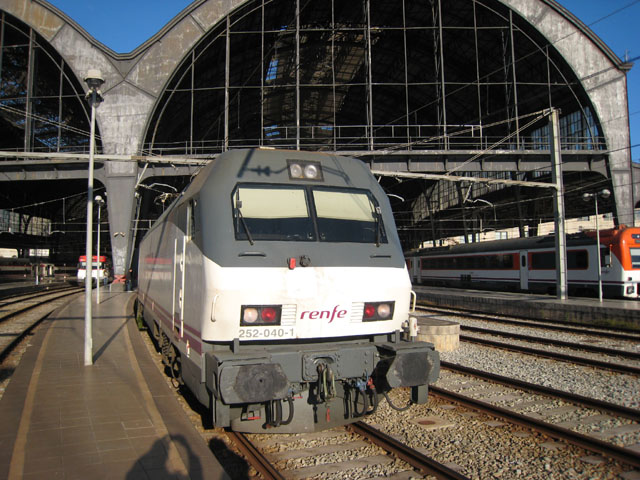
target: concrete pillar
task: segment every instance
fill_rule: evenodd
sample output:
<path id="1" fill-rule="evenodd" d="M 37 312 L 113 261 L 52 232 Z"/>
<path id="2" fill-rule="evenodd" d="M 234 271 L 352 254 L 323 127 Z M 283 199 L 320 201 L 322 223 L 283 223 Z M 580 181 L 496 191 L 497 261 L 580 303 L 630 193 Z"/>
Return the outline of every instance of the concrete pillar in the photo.
<path id="1" fill-rule="evenodd" d="M 132 245 L 132 230 L 135 201 L 134 196 L 134 189 L 137 178 L 137 164 L 132 162 L 117 162 L 113 161 L 106 164 L 106 177 L 104 181 L 107 192 L 107 204 L 109 215 L 109 226 L 112 251 L 112 259 L 114 267 L 114 274 L 116 279 L 123 278 L 129 266 L 127 265 Z"/>

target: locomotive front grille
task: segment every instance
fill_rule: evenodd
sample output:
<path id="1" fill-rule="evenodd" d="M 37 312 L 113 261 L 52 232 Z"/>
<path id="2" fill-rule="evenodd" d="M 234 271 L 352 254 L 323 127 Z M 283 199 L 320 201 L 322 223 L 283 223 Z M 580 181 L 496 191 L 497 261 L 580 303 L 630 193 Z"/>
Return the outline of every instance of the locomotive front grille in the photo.
<path id="1" fill-rule="evenodd" d="M 296 325 L 297 315 L 297 306 L 294 304 L 290 305 L 282 305 L 281 318 L 281 325 L 285 326 L 292 325 Z"/>
<path id="2" fill-rule="evenodd" d="M 364 302 L 353 302 L 352 304 L 350 320 L 351 323 L 362 323 L 363 314 L 364 308 Z"/>

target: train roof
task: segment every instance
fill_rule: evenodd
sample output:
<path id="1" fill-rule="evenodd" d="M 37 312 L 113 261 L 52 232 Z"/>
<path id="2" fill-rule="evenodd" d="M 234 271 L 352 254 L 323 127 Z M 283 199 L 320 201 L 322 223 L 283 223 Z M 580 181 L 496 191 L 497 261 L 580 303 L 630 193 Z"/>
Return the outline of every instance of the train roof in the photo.
<path id="1" fill-rule="evenodd" d="M 221 155 L 199 172 L 185 192 L 186 197 L 193 191 L 201 189 L 203 185 L 212 174 L 222 174 L 226 183 L 232 182 L 280 183 L 285 184 L 299 183 L 336 185 L 359 188 L 369 188 L 372 177 L 367 166 L 361 161 L 352 157 L 340 156 L 326 153 L 291 150 L 265 149 L 261 148 L 232 150 Z M 304 179 L 293 179 L 289 177 L 288 162 L 313 162 L 321 165 L 322 171 L 322 180 L 314 183 Z"/>

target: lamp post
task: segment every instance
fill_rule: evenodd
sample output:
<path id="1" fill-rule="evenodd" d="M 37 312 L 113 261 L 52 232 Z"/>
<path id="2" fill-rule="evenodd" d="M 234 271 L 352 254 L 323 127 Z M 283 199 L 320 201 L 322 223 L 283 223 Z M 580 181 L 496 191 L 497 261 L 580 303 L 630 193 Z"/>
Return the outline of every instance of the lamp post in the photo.
<path id="1" fill-rule="evenodd" d="M 97 195 L 94 200 L 98 206 L 98 212 L 97 235 L 97 259 L 98 265 L 96 279 L 96 302 L 99 306 L 100 302 L 100 276 L 99 278 L 100 270 L 100 241 L 101 219 L 101 208 L 105 203 L 104 199 L 99 195 Z"/>
<path id="2" fill-rule="evenodd" d="M 93 265 L 92 258 L 92 238 L 93 204 L 94 160 L 95 140 L 95 114 L 97 105 L 103 100 L 98 89 L 104 82 L 100 71 L 91 69 L 84 79 L 89 88 L 86 97 L 88 99 L 91 109 L 90 134 L 90 143 L 88 177 L 87 216 L 86 258 L 85 295 L 85 333 L 84 356 L 84 365 L 88 366 L 93 364 L 92 320 L 92 297 L 91 299 Z"/>
<path id="3" fill-rule="evenodd" d="M 599 294 L 599 301 L 603 302 L 603 296 L 601 272 L 601 256 L 600 247 L 599 228 L 598 195 L 604 199 L 608 199 L 611 193 L 608 189 L 604 189 L 599 192 L 593 193 L 584 193 L 582 198 L 586 203 L 593 197 L 595 205 L 595 227 L 596 231 L 597 261 L 597 271 Z"/>

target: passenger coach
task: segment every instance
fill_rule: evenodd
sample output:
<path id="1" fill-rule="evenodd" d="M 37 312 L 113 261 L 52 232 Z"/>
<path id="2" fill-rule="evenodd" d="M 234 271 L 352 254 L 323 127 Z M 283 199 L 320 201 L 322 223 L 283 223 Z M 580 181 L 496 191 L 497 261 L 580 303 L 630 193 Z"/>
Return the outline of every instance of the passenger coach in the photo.
<path id="1" fill-rule="evenodd" d="M 552 294 L 556 289 L 556 263 L 555 240 L 553 236 L 546 236 L 493 241 L 426 249 L 405 254 L 413 283 L 497 290 L 526 291 Z M 640 228 L 631 228 L 624 226 L 600 231 L 600 266 L 603 295 L 607 297 L 636 299 L 640 297 Z M 566 236 L 568 293 L 576 295 L 598 295 L 598 260 L 595 230 Z"/>

